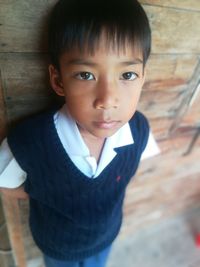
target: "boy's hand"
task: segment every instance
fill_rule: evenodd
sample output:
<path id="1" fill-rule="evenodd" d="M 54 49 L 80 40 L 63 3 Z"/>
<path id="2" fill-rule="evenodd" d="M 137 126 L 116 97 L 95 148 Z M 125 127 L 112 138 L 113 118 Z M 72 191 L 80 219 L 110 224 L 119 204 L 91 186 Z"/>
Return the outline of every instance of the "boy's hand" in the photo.
<path id="1" fill-rule="evenodd" d="M 5 197 L 7 196 L 9 197 L 21 199 L 27 199 L 29 198 L 28 194 L 24 191 L 24 187 L 23 185 L 17 188 L 12 189 L 4 188 L 0 188 L 0 192 L 2 192 Z"/>

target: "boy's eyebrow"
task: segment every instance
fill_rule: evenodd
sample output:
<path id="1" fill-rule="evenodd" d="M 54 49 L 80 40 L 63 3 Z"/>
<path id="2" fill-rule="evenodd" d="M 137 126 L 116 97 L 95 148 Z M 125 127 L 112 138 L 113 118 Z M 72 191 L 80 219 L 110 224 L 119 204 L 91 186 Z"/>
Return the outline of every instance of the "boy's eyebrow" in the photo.
<path id="1" fill-rule="evenodd" d="M 123 65 L 130 65 L 143 64 L 143 60 L 139 59 L 135 59 L 133 60 L 121 62 L 118 64 Z"/>
<path id="2" fill-rule="evenodd" d="M 67 62 L 67 63 L 71 65 L 85 65 L 92 66 L 96 66 L 99 65 L 93 62 L 89 61 L 88 61 L 81 59 L 73 59 Z"/>
<path id="3" fill-rule="evenodd" d="M 68 60 L 67 64 L 72 65 L 79 65 L 94 66 L 98 66 L 98 64 L 94 62 L 81 59 L 73 59 L 69 61 Z M 123 66 L 130 65 L 143 64 L 143 60 L 142 60 L 138 58 L 136 59 L 135 59 L 128 61 L 119 62 L 119 65 L 125 65 Z"/>

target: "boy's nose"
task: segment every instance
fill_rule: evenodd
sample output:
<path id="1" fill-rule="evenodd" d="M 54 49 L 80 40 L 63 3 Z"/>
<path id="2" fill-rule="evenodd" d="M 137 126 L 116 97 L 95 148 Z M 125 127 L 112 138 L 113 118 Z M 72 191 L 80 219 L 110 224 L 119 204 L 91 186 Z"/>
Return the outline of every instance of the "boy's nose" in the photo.
<path id="1" fill-rule="evenodd" d="M 98 85 L 97 91 L 96 98 L 94 102 L 94 107 L 97 109 L 105 109 L 118 108 L 119 102 L 119 95 L 117 86 L 113 83 L 102 83 Z"/>

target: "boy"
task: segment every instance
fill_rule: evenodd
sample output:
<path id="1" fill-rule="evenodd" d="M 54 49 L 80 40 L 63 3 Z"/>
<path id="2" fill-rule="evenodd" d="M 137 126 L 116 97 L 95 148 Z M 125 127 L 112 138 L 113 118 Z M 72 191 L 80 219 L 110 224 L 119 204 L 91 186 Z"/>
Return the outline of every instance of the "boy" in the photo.
<path id="1" fill-rule="evenodd" d="M 3 189 L 4 192 L 24 197 L 28 194 L 30 202 L 30 227 L 34 240 L 43 253 L 45 261 L 47 267 L 73 267 L 84 266 L 101 267 L 105 266 L 110 247 L 119 232 L 122 221 L 122 207 L 126 186 L 136 171 L 142 154 L 147 143 L 153 142 L 149 132 L 149 127 L 146 118 L 140 113 L 135 111 L 145 78 L 145 65 L 150 52 L 151 36 L 148 20 L 144 11 L 136 0 L 99 0 L 95 1 L 67 0 L 61 0 L 56 4 L 51 15 L 49 26 L 49 49 L 51 60 L 49 68 L 51 86 L 57 94 L 65 98 L 65 105 L 59 110 L 53 110 L 27 120 L 16 127 L 2 144 L 1 153 L 3 162 L 0 166 L 0 187 L 14 188 L 24 183 L 24 185 L 16 189 Z M 15 173 L 16 178 L 11 180 L 10 172 Z"/>

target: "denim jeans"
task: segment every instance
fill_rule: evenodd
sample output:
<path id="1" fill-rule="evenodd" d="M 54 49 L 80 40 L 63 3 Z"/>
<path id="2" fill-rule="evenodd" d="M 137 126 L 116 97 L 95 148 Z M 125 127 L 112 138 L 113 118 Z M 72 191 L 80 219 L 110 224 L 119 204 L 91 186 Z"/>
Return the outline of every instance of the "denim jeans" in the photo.
<path id="1" fill-rule="evenodd" d="M 111 247 L 110 245 L 109 247 L 97 254 L 93 256 L 80 261 L 62 261 L 51 258 L 49 256 L 45 255 L 44 254 L 44 258 L 45 266 L 48 267 L 105 267 L 109 254 Z"/>

